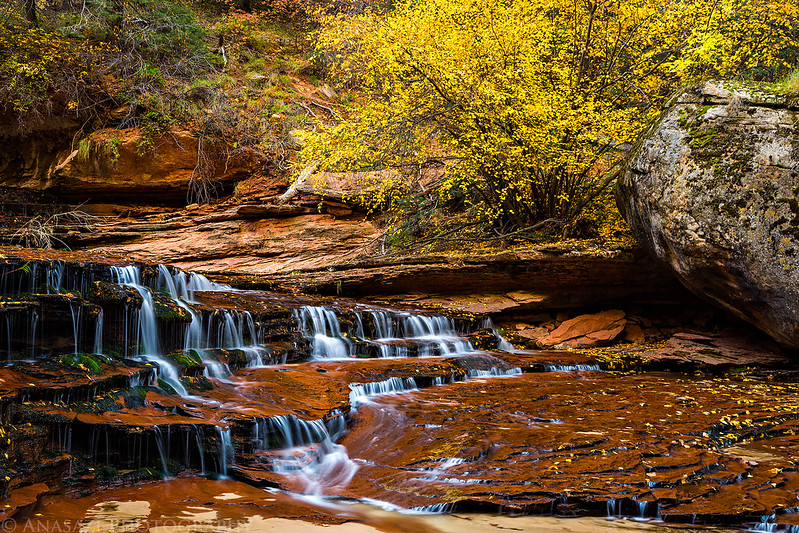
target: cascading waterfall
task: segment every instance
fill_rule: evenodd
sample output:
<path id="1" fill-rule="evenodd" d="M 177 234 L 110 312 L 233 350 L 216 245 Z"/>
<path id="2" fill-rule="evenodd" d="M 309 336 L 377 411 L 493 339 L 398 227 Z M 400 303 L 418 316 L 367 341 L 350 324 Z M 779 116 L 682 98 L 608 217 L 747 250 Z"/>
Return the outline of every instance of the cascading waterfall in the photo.
<path id="1" fill-rule="evenodd" d="M 494 324 L 490 317 L 486 317 L 483 321 L 482 328 L 492 331 L 496 338 L 498 343 L 497 347 L 500 351 L 504 351 L 510 353 L 523 353 L 514 347 L 505 337 L 501 335 L 499 331 Z"/>
<path id="2" fill-rule="evenodd" d="M 177 301 L 180 298 L 190 303 L 197 303 L 195 296 L 195 292 L 209 292 L 232 291 L 235 290 L 228 285 L 213 282 L 203 275 L 196 273 L 187 273 L 181 270 L 177 270 L 174 274 L 170 273 L 169 269 L 163 265 L 159 265 L 159 283 L 163 286 L 171 286 L 170 293 L 173 299 Z"/>
<path id="3" fill-rule="evenodd" d="M 411 338 L 418 340 L 425 340 L 436 344 L 441 355 L 456 355 L 475 351 L 469 341 L 458 336 L 452 320 L 441 315 L 429 316 L 407 314 L 405 318 L 405 330 L 411 332 Z M 427 348 L 419 355 L 424 356 L 436 355 L 433 350 Z"/>
<path id="4" fill-rule="evenodd" d="M 578 364 L 576 365 L 544 365 L 544 370 L 547 372 L 573 372 L 577 371 L 584 372 L 602 372 L 600 365 L 582 364 Z"/>
<path id="5" fill-rule="evenodd" d="M 374 327 L 376 338 L 371 341 L 378 346 L 380 352 L 380 356 L 385 358 L 396 357 L 408 357 L 408 346 L 396 343 L 398 340 L 391 314 L 385 311 L 374 311 L 370 313 Z M 360 337 L 365 337 L 365 333 L 361 333 Z M 359 312 L 358 317 L 360 322 L 361 315 Z"/>
<path id="6" fill-rule="evenodd" d="M 35 356 L 35 351 L 37 335 L 37 328 L 39 320 L 39 315 L 37 311 L 33 310 L 31 314 L 30 327 L 30 356 L 32 360 Z M 9 354 L 10 357 L 10 351 Z"/>
<path id="7" fill-rule="evenodd" d="M 333 310 L 322 306 L 306 306 L 297 311 L 297 318 L 303 333 L 312 338 L 312 346 L 311 355 L 312 359 L 337 359 L 346 358 L 353 355 L 352 342 L 342 336 L 339 320 Z"/>
<path id="8" fill-rule="evenodd" d="M 355 408 L 357 405 L 366 401 L 372 397 L 389 394 L 397 394 L 414 390 L 418 390 L 416 382 L 413 377 L 404 379 L 393 377 L 383 381 L 364 383 L 353 383 L 349 385 L 351 391 L 349 397 L 349 401 L 352 408 Z"/>
<path id="9" fill-rule="evenodd" d="M 142 299 L 142 305 L 138 314 L 138 341 L 143 347 L 144 353 L 137 353 L 139 357 L 154 363 L 159 369 L 159 378 L 163 380 L 176 392 L 182 396 L 188 396 L 186 389 L 181 382 L 176 368 L 168 361 L 161 356 L 152 295 L 149 289 L 141 285 L 139 268 L 132 265 L 124 267 L 111 267 L 112 276 L 116 283 L 133 288 L 139 293 Z"/>
<path id="10" fill-rule="evenodd" d="M 184 351 L 196 350 L 202 359 L 205 366 L 206 377 L 221 379 L 231 375 L 229 368 L 210 356 L 202 349 L 201 342 L 203 336 L 202 315 L 184 302 L 181 298 L 186 300 L 193 299 L 194 291 L 189 289 L 192 277 L 200 275 L 192 274 L 186 282 L 186 274 L 181 271 L 173 277 L 165 265 L 158 265 L 159 278 L 158 282 L 160 287 L 166 288 L 172 300 L 179 306 L 187 311 L 191 317 L 191 323 L 187 329 L 184 344 Z M 202 277 L 209 283 L 207 278 Z"/>
<path id="11" fill-rule="evenodd" d="M 220 473 L 223 478 L 227 478 L 228 474 L 228 466 L 233 463 L 234 457 L 234 449 L 232 444 L 231 433 L 229 428 L 216 427 L 219 439 L 218 442 L 218 450 L 220 466 Z"/>
<path id="12" fill-rule="evenodd" d="M 505 377 L 518 375 L 522 374 L 522 369 L 518 367 L 513 367 L 507 370 L 503 370 L 496 367 L 493 367 L 487 370 L 472 369 L 467 372 L 466 378 L 471 379 L 493 377 Z"/>
<path id="13" fill-rule="evenodd" d="M 82 312 L 82 306 L 80 301 L 69 300 L 73 330 L 74 346 L 74 354 L 79 354 L 79 346 Z"/>
<path id="14" fill-rule="evenodd" d="M 201 291 L 213 291 L 232 290 L 229 286 L 212 282 L 202 275 L 193 273 L 188 274 L 179 270 L 173 275 L 165 265 L 158 265 L 158 286 L 166 289 L 172 300 L 191 315 L 191 321 L 185 335 L 184 351 L 194 350 L 199 354 L 205 366 L 205 376 L 223 380 L 232 374 L 228 366 L 220 362 L 206 351 L 215 348 L 240 349 L 248 355 L 249 366 L 263 366 L 263 354 L 268 351 L 257 344 L 258 338 L 255 332 L 255 326 L 251 314 L 246 311 L 233 311 L 223 310 L 217 312 L 219 324 L 216 337 L 212 338 L 212 325 L 214 318 L 209 316 L 209 325 L 205 327 L 202 314 L 187 303 L 195 303 L 195 293 Z M 245 325 L 249 333 L 251 345 L 246 344 L 244 340 Z"/>
<path id="15" fill-rule="evenodd" d="M 263 450 L 278 449 L 282 451 L 272 462 L 272 467 L 275 472 L 298 479 L 303 485 L 305 494 L 320 496 L 327 490 L 344 487 L 348 484 L 358 469 L 358 465 L 349 458 L 345 447 L 334 442 L 344 434 L 346 428 L 343 415 L 335 412 L 327 422 L 320 420 L 304 421 L 290 414 L 257 421 L 254 427 L 254 440 L 257 449 Z"/>
<path id="16" fill-rule="evenodd" d="M 374 310 L 366 311 L 372 319 L 366 322 L 361 312 L 355 313 L 352 331 L 342 334 L 341 324 L 334 310 L 324 306 L 306 306 L 299 309 L 295 315 L 301 331 L 311 342 L 311 355 L 313 359 L 341 359 L 355 356 L 356 346 L 352 339 L 376 347 L 380 357 L 389 358 L 407 357 L 411 355 L 410 346 L 414 347 L 416 356 L 457 355 L 474 352 L 474 349 L 469 341 L 458 334 L 453 319 L 439 315 L 418 315 L 406 312 L 392 312 L 384 310 Z M 374 326 L 371 334 L 366 331 L 366 323 L 370 323 Z"/>
<path id="17" fill-rule="evenodd" d="M 130 343 L 134 357 L 154 363 L 128 380 L 129 387 L 146 385 L 158 378 L 181 396 L 189 396 L 174 364 L 162 354 L 173 339 L 161 336 L 159 326 L 186 325 L 179 332 L 177 345 L 185 331 L 184 351 L 195 350 L 202 356 L 208 376 L 218 378 L 230 377 L 231 370 L 214 358 L 213 349 L 237 349 L 248 353 L 249 366 L 261 366 L 269 349 L 263 346 L 265 334 L 257 320 L 284 328 L 285 315 L 263 311 L 255 316 L 246 310 L 216 308 L 203 303 L 201 292 L 231 290 L 227 286 L 214 283 L 199 274 L 188 274 L 159 264 L 157 278 L 143 273 L 137 266 L 109 267 L 113 282 L 136 291 L 142 299 L 139 309 L 124 307 L 125 343 Z M 381 357 L 456 355 L 474 352 L 472 345 L 457 329 L 454 319 L 439 315 L 423 315 L 364 306 L 355 307 L 338 316 L 333 307 L 307 306 L 296 309 L 294 315 L 302 332 L 311 340 L 311 356 L 315 359 L 348 358 L 354 356 L 363 345 Z M 256 450 L 268 451 L 275 472 L 301 480 L 307 494 L 319 495 L 332 488 L 347 486 L 358 468 L 343 446 L 336 443 L 345 430 L 345 417 L 335 413 L 327 420 L 306 421 L 290 415 L 257 420 L 253 435 Z M 219 474 L 227 477 L 236 458 L 230 423 L 236 435 L 235 443 L 240 445 L 240 419 L 236 415 L 218 418 L 216 446 L 211 432 L 205 440 L 200 427 L 181 433 L 175 447 L 170 446 L 170 429 L 185 424 L 186 418 L 176 418 L 179 422 L 164 422 L 139 436 L 138 449 L 141 461 L 148 463 L 153 457 L 153 447 L 157 448 L 164 476 L 168 476 L 171 453 L 185 451 L 186 464 L 195 461 L 198 451 L 201 472 L 206 473 L 206 452 L 216 449 Z M 94 353 L 103 354 L 104 326 L 106 344 L 123 343 L 119 332 L 123 309 L 116 299 L 104 312 L 73 298 L 72 293 L 48 300 L 57 302 L 62 313 L 64 300 L 70 300 L 75 353 L 89 349 L 91 325 L 84 313 L 89 312 L 96 317 L 93 346 Z M 353 408 L 375 396 L 408 392 L 430 384 L 439 385 L 456 379 L 454 372 L 451 377 L 392 378 L 372 383 L 354 383 L 350 385 L 350 403 Z M 46 271 L 48 291 L 57 292 L 82 280 L 63 264 L 57 263 Z M 177 319 L 156 319 L 155 303 L 167 301 L 153 291 L 164 290 L 175 304 L 187 312 Z M 466 377 L 485 377 L 521 374 L 519 368 L 503 371 L 495 369 L 469 371 Z M 200 397 L 176 407 L 164 407 L 183 417 L 193 416 Z M 39 317 L 35 310 L 30 313 L 30 336 L 35 339 Z M 99 430 L 91 438 L 92 458 L 102 443 Z M 12 347 L 13 316 L 7 315 L 9 354 Z M 282 350 L 287 336 L 282 328 L 269 340 L 277 338 Z M 105 430 L 106 463 L 111 456 Z M 457 463 L 444 462 L 439 469 L 443 471 Z M 217 384 L 225 394 L 234 387 Z M 60 324 L 67 328 L 66 316 L 59 316 Z M 255 380 L 266 373 L 252 372 Z M 239 466 L 244 463 L 243 455 L 238 455 Z M 86 394 L 72 392 L 73 398 Z M 88 336 L 82 339 L 82 328 Z M 62 439 L 69 446 L 66 434 Z"/>
<path id="18" fill-rule="evenodd" d="M 47 294 L 59 294 L 63 287 L 63 281 L 66 264 L 62 261 L 55 261 L 54 266 L 46 268 L 45 279 Z"/>
<path id="19" fill-rule="evenodd" d="M 162 464 L 162 473 L 165 478 L 169 477 L 168 463 L 167 458 L 167 451 L 164 444 L 161 429 L 157 425 L 153 427 L 153 432 L 156 444 Z"/>
<path id="20" fill-rule="evenodd" d="M 204 450 L 202 444 L 203 437 L 202 428 L 198 426 L 194 425 L 194 432 L 196 443 L 198 449 L 200 461 L 201 469 L 201 475 L 205 475 L 206 473 L 205 459 Z"/>

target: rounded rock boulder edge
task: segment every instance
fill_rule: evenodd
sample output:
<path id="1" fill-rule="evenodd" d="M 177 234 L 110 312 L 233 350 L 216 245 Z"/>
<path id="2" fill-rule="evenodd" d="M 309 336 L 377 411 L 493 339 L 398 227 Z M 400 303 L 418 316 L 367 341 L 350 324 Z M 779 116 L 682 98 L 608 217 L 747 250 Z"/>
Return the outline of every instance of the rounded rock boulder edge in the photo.
<path id="1" fill-rule="evenodd" d="M 669 265 L 689 290 L 760 328 L 786 348 L 799 348 L 799 130 L 799 97 L 774 93 L 763 85 L 728 82 L 709 82 L 682 90 L 669 103 L 659 120 L 649 128 L 631 154 L 627 169 L 617 184 L 617 204 L 640 244 L 654 256 Z"/>

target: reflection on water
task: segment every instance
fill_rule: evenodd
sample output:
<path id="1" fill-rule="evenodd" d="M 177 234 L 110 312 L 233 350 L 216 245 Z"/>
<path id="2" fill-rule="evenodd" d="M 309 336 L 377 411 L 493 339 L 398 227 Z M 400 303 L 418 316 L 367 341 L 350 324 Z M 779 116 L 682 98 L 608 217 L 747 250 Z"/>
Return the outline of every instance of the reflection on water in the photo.
<path id="1" fill-rule="evenodd" d="M 516 517 L 482 514 L 440 515 L 418 515 L 404 514 L 372 505 L 323 502 L 320 509 L 347 517 L 352 521 L 339 524 L 319 524 L 301 520 L 270 516 L 262 511 L 269 511 L 229 488 L 229 482 L 201 505 L 197 505 L 196 493 L 182 491 L 180 487 L 172 494 L 179 503 L 169 503 L 143 500 L 125 501 L 110 500 L 97 503 L 85 509 L 84 519 L 65 520 L 61 523 L 74 523 L 79 526 L 68 531 L 120 533 L 147 531 L 155 533 L 242 533 L 279 531 L 283 533 L 305 532 L 352 533 L 384 532 L 391 533 L 409 532 L 420 533 L 478 533 L 494 531 L 517 531 L 543 533 L 610 533 L 633 532 L 671 533 L 691 531 L 700 531 L 720 533 L 734 531 L 720 528 L 701 528 L 684 525 L 667 525 L 659 522 L 628 519 L 609 519 L 597 517 L 563 518 L 544 516 L 522 516 Z M 286 493 L 266 492 L 263 502 L 273 502 L 286 497 Z M 237 506 L 239 512 L 234 516 L 229 512 L 231 504 Z M 208 497 L 213 488 L 206 485 L 203 490 Z M 51 523 L 45 513 L 40 524 Z M 19 522 L 20 531 L 24 530 L 24 525 Z M 148 493 L 144 492 L 140 495 L 146 498 Z M 271 493 L 277 498 L 268 498 Z"/>
<path id="2" fill-rule="evenodd" d="M 140 531 L 150 513 L 150 503 L 146 501 L 108 501 L 97 504 L 86 511 L 86 517 L 80 525 L 80 533 L 98 532 L 133 533 Z"/>

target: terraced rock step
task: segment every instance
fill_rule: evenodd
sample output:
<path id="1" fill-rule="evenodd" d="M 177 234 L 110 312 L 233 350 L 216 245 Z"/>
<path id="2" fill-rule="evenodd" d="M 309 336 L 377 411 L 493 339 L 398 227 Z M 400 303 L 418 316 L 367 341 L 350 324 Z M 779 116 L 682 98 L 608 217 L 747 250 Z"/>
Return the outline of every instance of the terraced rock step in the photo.
<path id="1" fill-rule="evenodd" d="M 794 458 L 799 420 L 798 384 L 774 381 L 794 374 L 736 368 L 732 356 L 712 365 L 715 378 L 663 373 L 619 374 L 601 371 L 620 367 L 611 359 L 596 359 L 587 352 L 522 350 L 508 343 L 484 316 L 372 305 L 340 299 L 237 290 L 164 265 L 131 265 L 58 253 L 51 262 L 34 253 L 0 261 L 6 292 L 0 304 L 0 339 L 8 364 L 0 370 L 0 460 L 6 476 L 0 478 L 0 491 L 10 497 L 7 518 L 41 509 L 61 518 L 67 510 L 56 502 L 96 492 L 114 498 L 137 491 L 140 484 L 166 478 L 155 490 L 177 487 L 191 499 L 217 493 L 212 487 L 235 486 L 260 509 L 284 517 L 308 516 L 325 523 L 365 519 L 359 512 L 319 510 L 276 496 L 274 506 L 263 487 L 331 499 L 382 500 L 386 506 L 428 512 L 483 511 L 656 517 L 683 522 L 790 524 L 789 510 L 798 506 Z M 677 332 L 696 344 L 712 338 Z M 235 515 L 230 506 L 220 503 L 216 508 Z M 121 484 L 134 485 L 134 489 L 107 489 Z M 669 345 L 641 348 L 665 351 Z"/>

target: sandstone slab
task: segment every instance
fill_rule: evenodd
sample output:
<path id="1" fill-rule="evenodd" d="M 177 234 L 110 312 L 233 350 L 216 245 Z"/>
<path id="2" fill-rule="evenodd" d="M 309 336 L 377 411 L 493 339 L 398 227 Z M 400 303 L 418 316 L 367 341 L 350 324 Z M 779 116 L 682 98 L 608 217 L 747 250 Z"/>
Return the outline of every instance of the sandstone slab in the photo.
<path id="1" fill-rule="evenodd" d="M 609 310 L 593 314 L 583 315 L 564 321 L 554 330 L 547 335 L 538 339 L 537 344 L 542 347 L 589 347 L 605 345 L 617 338 L 624 330 L 627 324 L 624 312 L 619 310 Z"/>

